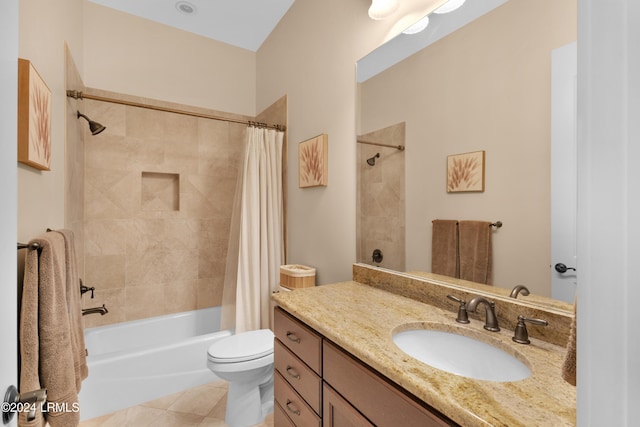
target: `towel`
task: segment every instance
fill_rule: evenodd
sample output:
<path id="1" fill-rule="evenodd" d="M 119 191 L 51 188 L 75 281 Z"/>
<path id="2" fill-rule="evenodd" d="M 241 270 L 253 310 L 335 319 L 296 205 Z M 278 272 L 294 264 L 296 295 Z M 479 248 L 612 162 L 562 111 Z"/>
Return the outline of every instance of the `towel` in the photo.
<path id="1" fill-rule="evenodd" d="M 576 337 L 577 333 L 576 329 L 577 321 L 577 299 L 574 303 L 574 316 L 571 323 L 571 327 L 564 361 L 562 368 L 562 375 L 563 379 L 572 385 L 576 387 L 576 363 L 577 359 L 576 352 L 577 347 L 576 344 Z"/>
<path id="2" fill-rule="evenodd" d="M 20 412 L 18 420 L 18 426 L 39 427 L 48 422 L 51 427 L 71 427 L 79 425 L 79 414 L 77 410 L 78 394 L 72 346 L 72 336 L 67 302 L 66 281 L 66 253 L 64 237 L 59 233 L 46 233 L 30 241 L 41 245 L 40 256 L 37 250 L 29 250 L 26 256 L 19 329 L 20 347 L 20 392 L 27 392 L 43 388 L 47 388 L 47 401 L 53 405 L 47 405 L 46 421 L 42 412 L 36 410 L 36 418 L 30 422 L 26 420 L 26 413 Z"/>
<path id="3" fill-rule="evenodd" d="M 80 287 L 80 282 L 78 274 L 77 260 L 75 248 L 74 234 L 70 229 L 55 230 L 64 237 L 65 246 L 66 292 L 70 326 L 71 330 L 71 343 L 74 360 L 74 370 L 76 378 L 76 388 L 79 393 L 81 387 L 81 383 L 88 375 L 88 367 L 86 361 L 86 349 L 84 341 L 84 333 Z"/>
<path id="4" fill-rule="evenodd" d="M 491 284 L 492 274 L 492 246 L 491 235 L 492 231 L 490 222 L 482 221 L 459 221 L 459 264 L 460 278 L 466 280 L 486 284 Z"/>
<path id="5" fill-rule="evenodd" d="M 437 219 L 432 221 L 432 253 L 431 272 L 435 274 L 439 274 L 451 277 L 458 277 L 459 266 L 458 261 L 458 220 L 439 220 Z"/>

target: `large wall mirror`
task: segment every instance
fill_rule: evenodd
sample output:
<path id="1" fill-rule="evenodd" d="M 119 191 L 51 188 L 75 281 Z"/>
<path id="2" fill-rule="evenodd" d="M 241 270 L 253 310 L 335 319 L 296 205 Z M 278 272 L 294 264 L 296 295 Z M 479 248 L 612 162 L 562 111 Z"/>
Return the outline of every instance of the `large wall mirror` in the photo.
<path id="1" fill-rule="evenodd" d="M 503 294 L 517 285 L 524 285 L 542 301 L 551 301 L 551 165 L 552 55 L 577 40 L 577 0 L 487 0 L 482 2 L 468 1 L 459 9 L 448 14 L 431 15 L 428 27 L 419 34 L 401 34 L 358 62 L 358 141 L 358 148 L 357 258 L 361 262 L 418 275 L 430 273 L 432 220 L 439 219 L 502 221 L 503 227 L 493 229 L 493 276 L 491 289 Z M 485 152 L 484 191 L 449 193 L 446 187 L 447 156 L 477 151 Z M 383 256 L 380 262 L 374 262 L 373 249 L 381 249 Z M 403 46 L 409 46 L 406 59 L 401 59 Z"/>

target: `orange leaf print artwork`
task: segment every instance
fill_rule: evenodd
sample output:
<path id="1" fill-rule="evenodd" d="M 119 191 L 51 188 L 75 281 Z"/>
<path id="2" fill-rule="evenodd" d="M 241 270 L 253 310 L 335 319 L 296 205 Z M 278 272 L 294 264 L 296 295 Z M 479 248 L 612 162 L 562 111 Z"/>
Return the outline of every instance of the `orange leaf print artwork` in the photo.
<path id="1" fill-rule="evenodd" d="M 484 150 L 479 152 L 467 153 L 453 156 L 449 156 L 447 164 L 447 192 L 484 191 Z"/>

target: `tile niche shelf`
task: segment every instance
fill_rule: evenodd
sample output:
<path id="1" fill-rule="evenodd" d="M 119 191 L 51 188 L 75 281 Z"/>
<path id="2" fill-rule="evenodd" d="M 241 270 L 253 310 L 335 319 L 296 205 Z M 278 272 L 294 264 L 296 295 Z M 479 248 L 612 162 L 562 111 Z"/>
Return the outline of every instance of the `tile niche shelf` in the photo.
<path id="1" fill-rule="evenodd" d="M 141 211 L 179 211 L 179 174 L 171 173 L 147 172 L 142 172 L 141 183 Z"/>

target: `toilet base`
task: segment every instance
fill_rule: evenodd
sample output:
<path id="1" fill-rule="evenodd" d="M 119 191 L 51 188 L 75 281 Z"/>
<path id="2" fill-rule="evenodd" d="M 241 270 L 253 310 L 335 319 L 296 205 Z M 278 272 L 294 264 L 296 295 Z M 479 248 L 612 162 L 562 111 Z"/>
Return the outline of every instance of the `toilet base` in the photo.
<path id="1" fill-rule="evenodd" d="M 255 425 L 263 421 L 266 416 L 273 411 L 273 375 L 272 373 L 270 379 L 262 384 L 234 381 L 229 383 L 226 411 L 225 418 L 225 423 L 232 427 L 246 427 Z"/>

